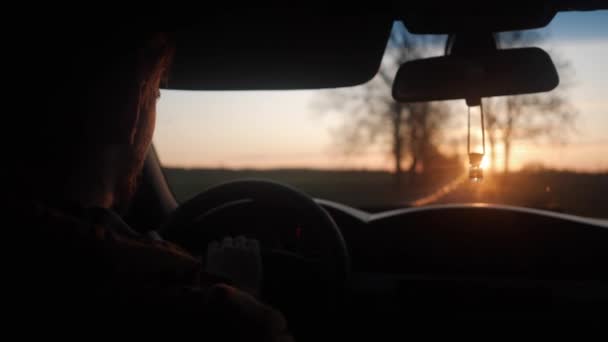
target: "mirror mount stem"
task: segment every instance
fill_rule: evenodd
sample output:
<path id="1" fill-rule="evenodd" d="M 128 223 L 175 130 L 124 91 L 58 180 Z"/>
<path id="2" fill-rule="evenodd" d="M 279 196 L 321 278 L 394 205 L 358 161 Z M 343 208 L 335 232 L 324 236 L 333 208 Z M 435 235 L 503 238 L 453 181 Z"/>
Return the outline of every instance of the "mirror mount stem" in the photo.
<path id="1" fill-rule="evenodd" d="M 497 42 L 496 35 L 491 32 L 462 32 L 449 35 L 445 46 L 445 55 L 470 56 L 494 52 L 497 50 Z M 466 98 L 466 103 L 468 107 L 480 106 L 481 102 L 481 98 L 476 94 L 472 94 Z"/>
<path id="2" fill-rule="evenodd" d="M 461 33 L 450 34 L 447 39 L 444 52 L 446 56 L 452 55 L 465 56 L 476 56 L 482 54 L 494 52 L 498 49 L 496 35 L 491 32 L 463 32 Z"/>
<path id="3" fill-rule="evenodd" d="M 473 107 L 482 105 L 481 104 L 481 98 L 477 96 L 470 96 L 472 97 L 468 97 L 464 100 L 466 100 L 466 105 L 469 107 Z"/>

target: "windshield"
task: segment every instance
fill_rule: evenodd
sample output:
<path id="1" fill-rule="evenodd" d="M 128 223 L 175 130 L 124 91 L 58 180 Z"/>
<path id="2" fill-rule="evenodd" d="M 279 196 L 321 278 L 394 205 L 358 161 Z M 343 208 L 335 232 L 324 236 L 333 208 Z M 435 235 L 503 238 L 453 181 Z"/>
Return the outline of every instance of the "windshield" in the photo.
<path id="1" fill-rule="evenodd" d="M 154 143 L 168 182 L 178 201 L 183 201 L 210 187 L 227 181 L 246 178 L 264 178 L 287 183 L 317 197 L 372 211 L 434 204 L 483 202 L 514 205 L 563 212 L 592 217 L 608 217 L 608 210 L 603 197 L 608 192 L 608 25 L 608 11 L 559 13 L 549 26 L 543 29 L 501 33 L 497 36 L 500 47 L 540 46 L 551 55 L 560 75 L 560 85 L 550 93 L 483 99 L 486 129 L 483 181 L 474 183 L 469 180 L 467 149 L 467 108 L 464 101 L 447 101 L 411 104 L 396 104 L 391 98 L 391 82 L 399 64 L 407 60 L 443 55 L 446 36 L 411 35 L 396 21 L 377 76 L 366 84 L 349 88 L 296 91 L 257 91 L 195 92 L 163 90 L 158 105 L 158 115 Z M 479 131 L 472 120 L 473 145 L 480 145 Z"/>

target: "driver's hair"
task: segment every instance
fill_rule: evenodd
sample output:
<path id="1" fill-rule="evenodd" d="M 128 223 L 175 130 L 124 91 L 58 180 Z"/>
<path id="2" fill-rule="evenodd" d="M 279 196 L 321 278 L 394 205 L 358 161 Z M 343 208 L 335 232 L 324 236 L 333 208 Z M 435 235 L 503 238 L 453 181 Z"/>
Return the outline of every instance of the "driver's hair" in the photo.
<path id="1" fill-rule="evenodd" d="M 130 110 L 140 110 L 141 108 L 125 108 L 133 104 L 133 96 L 139 96 L 138 101 L 142 106 L 152 105 L 158 96 L 156 84 L 166 77 L 173 53 L 170 37 L 166 34 L 145 32 L 83 32 L 78 30 L 54 32 L 46 30 L 33 38 L 33 48 L 28 49 L 30 60 L 26 86 L 27 96 L 20 115 L 16 117 L 12 128 L 16 130 L 15 144 L 11 147 L 13 174 L 14 193 L 30 197 L 53 195 L 48 193 L 59 191 L 70 178 L 72 173 L 85 163 L 94 164 L 97 157 L 106 144 L 120 143 L 117 129 L 121 122 L 121 115 Z"/>

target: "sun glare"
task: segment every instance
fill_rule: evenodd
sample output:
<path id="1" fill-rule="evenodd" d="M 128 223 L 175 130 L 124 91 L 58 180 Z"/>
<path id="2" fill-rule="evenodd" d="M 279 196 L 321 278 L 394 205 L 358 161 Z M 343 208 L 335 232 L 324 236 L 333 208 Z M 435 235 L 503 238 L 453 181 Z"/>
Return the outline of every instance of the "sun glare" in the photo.
<path id="1" fill-rule="evenodd" d="M 490 163 L 489 156 L 485 155 L 484 155 L 480 164 L 480 168 L 484 169 L 488 169 L 489 165 L 490 167 Z"/>

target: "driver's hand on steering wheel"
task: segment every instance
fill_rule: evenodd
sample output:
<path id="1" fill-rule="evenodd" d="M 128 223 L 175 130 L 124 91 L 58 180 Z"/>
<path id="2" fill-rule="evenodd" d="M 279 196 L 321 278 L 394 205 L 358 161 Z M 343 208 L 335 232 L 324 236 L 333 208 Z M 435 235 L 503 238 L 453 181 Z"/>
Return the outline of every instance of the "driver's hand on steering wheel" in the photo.
<path id="1" fill-rule="evenodd" d="M 206 267 L 206 271 L 210 273 L 226 277 L 234 282 L 235 286 L 255 296 L 259 295 L 262 279 L 262 266 L 259 242 L 254 239 L 249 239 L 243 236 L 239 236 L 235 238 L 225 237 L 222 242 L 214 241 L 209 244 L 207 250 Z"/>

